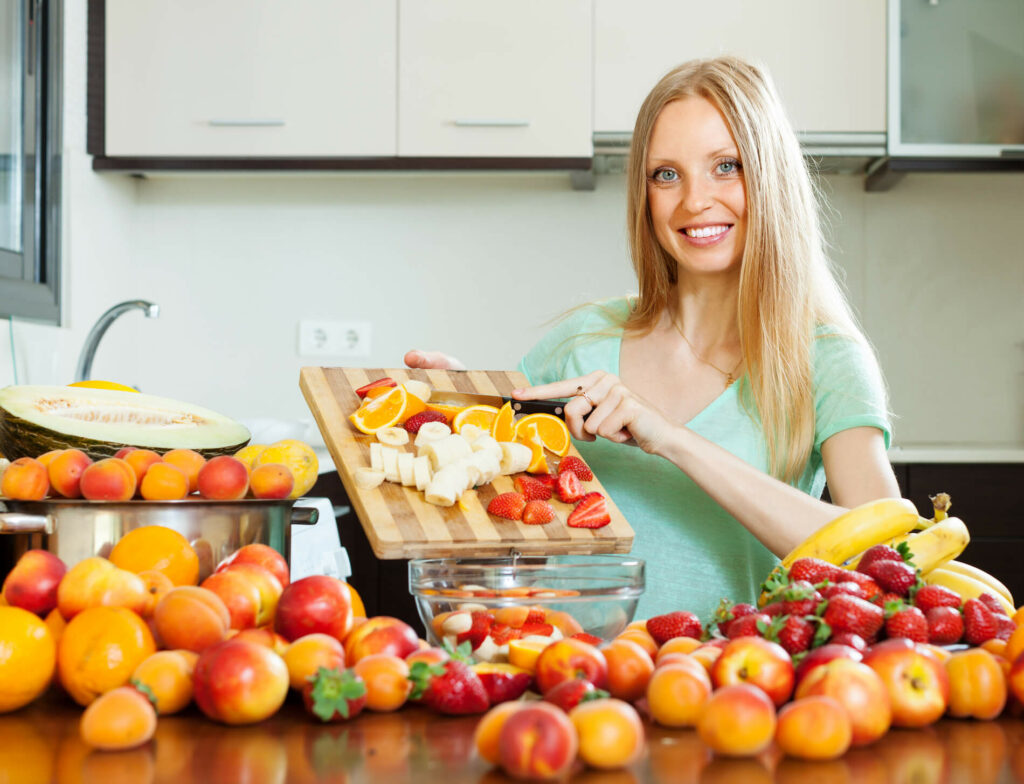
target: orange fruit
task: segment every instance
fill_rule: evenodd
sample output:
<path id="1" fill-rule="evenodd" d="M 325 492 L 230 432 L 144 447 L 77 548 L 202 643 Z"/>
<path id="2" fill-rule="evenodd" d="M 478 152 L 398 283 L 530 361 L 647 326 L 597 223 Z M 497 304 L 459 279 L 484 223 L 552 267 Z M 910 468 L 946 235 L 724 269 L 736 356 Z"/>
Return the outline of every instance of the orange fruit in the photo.
<path id="1" fill-rule="evenodd" d="M 500 442 L 505 441 L 513 441 L 515 438 L 515 412 L 513 411 L 511 402 L 506 402 L 500 409 L 491 426 L 490 435 L 496 440 Z"/>
<path id="2" fill-rule="evenodd" d="M 0 608 L 0 714 L 12 711 L 27 704 L 44 692 L 51 682 L 56 662 L 56 644 L 47 624 L 37 616 L 21 608 L 5 606 Z"/>
<path id="3" fill-rule="evenodd" d="M 445 416 L 448 424 L 450 425 L 457 414 L 462 410 L 462 406 L 440 403 L 435 403 L 431 402 L 426 405 L 426 410 L 439 412 Z"/>
<path id="4" fill-rule="evenodd" d="M 184 535 L 168 527 L 157 525 L 148 525 L 131 530 L 120 539 L 109 554 L 109 559 L 115 566 L 137 574 L 144 571 L 159 571 L 168 576 L 174 585 L 197 585 L 199 575 L 199 558 Z"/>
<path id="5" fill-rule="evenodd" d="M 532 639 L 514 639 L 509 641 L 508 662 L 513 665 L 532 672 L 536 670 L 536 662 L 541 652 L 550 644 L 548 640 Z"/>
<path id="6" fill-rule="evenodd" d="M 537 434 L 543 446 L 559 457 L 564 456 L 568 452 L 570 445 L 570 436 L 567 426 L 563 420 L 551 414 L 543 413 L 534 413 L 522 417 L 516 424 L 515 435 L 517 440 L 524 443 L 524 435 L 529 432 L 535 425 Z"/>
<path id="7" fill-rule="evenodd" d="M 461 408 L 452 421 L 452 429 L 456 434 L 466 425 L 472 424 L 490 433 L 492 425 L 500 410 L 491 405 L 473 405 Z"/>
<path id="8" fill-rule="evenodd" d="M 371 399 L 350 415 L 349 419 L 355 427 L 363 433 L 372 434 L 383 428 L 398 425 L 425 408 L 424 402 L 417 397 L 408 393 L 404 386 L 400 385 L 377 397 Z"/>
<path id="9" fill-rule="evenodd" d="M 83 706 L 89 704 L 103 693 L 127 684 L 136 667 L 156 650 L 155 642 L 147 624 L 137 614 L 125 608 L 100 606 L 86 609 L 76 615 L 68 624 L 61 638 L 57 652 L 58 671 L 61 683 L 73 699 Z"/>
<path id="10" fill-rule="evenodd" d="M 517 440 L 530 448 L 532 452 L 531 461 L 527 469 L 527 473 L 549 473 L 542 440 L 536 423 L 531 423 L 525 428 L 521 430 L 517 427 Z"/>

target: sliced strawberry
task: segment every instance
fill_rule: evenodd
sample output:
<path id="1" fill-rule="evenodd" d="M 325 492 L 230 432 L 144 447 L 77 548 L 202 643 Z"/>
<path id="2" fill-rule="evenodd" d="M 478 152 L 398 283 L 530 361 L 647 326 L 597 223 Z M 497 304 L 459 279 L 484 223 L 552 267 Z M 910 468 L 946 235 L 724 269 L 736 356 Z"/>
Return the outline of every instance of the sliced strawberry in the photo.
<path id="1" fill-rule="evenodd" d="M 557 475 L 546 473 L 540 473 L 536 474 L 531 474 L 530 477 L 540 482 L 546 486 L 553 489 L 556 485 L 558 479 Z"/>
<path id="2" fill-rule="evenodd" d="M 498 495 L 489 502 L 487 509 L 488 513 L 503 518 L 511 520 L 521 520 L 526 504 L 526 499 L 522 494 L 515 492 L 507 492 Z"/>
<path id="3" fill-rule="evenodd" d="M 596 647 L 604 644 L 604 640 L 594 635 L 583 632 L 572 634 L 571 638 L 580 640 Z"/>
<path id="4" fill-rule="evenodd" d="M 527 502 L 523 512 L 522 522 L 531 525 L 542 525 L 548 523 L 554 519 L 554 510 L 547 501 L 541 500 L 532 500 Z"/>
<path id="5" fill-rule="evenodd" d="M 554 628 L 551 624 L 543 623 L 535 623 L 527 622 L 519 629 L 520 633 L 522 637 L 531 636 L 541 636 L 548 637 L 552 635 Z"/>
<path id="6" fill-rule="evenodd" d="M 597 529 L 610 523 L 610 516 L 608 512 L 605 498 L 600 492 L 591 492 L 584 495 L 570 514 L 566 524 L 571 527 Z"/>
<path id="7" fill-rule="evenodd" d="M 547 616 L 547 612 L 540 608 L 532 607 L 529 610 L 524 623 L 545 623 Z"/>
<path id="8" fill-rule="evenodd" d="M 472 623 L 470 629 L 457 635 L 456 640 L 458 644 L 469 641 L 472 650 L 476 650 L 487 636 L 491 628 L 493 620 L 489 612 L 483 611 L 474 611 L 471 613 Z"/>
<path id="9" fill-rule="evenodd" d="M 552 488 L 537 478 L 523 474 L 519 474 L 513 480 L 516 490 L 524 496 L 527 501 L 538 500 L 546 500 L 551 498 L 552 494 Z"/>
<path id="10" fill-rule="evenodd" d="M 580 500 L 584 494 L 583 486 L 578 476 L 572 471 L 559 473 L 555 487 L 555 491 L 559 499 L 565 503 L 574 503 Z"/>
<path id="11" fill-rule="evenodd" d="M 361 399 L 365 398 L 369 390 L 381 387 L 396 387 L 397 383 L 395 380 L 389 377 L 382 377 L 360 387 L 355 390 L 357 396 Z"/>
<path id="12" fill-rule="evenodd" d="M 493 643 L 499 647 L 506 644 L 514 639 L 518 639 L 522 634 L 520 630 L 506 624 L 498 623 L 494 623 L 490 629 L 490 635 Z"/>
<path id="13" fill-rule="evenodd" d="M 404 429 L 413 435 L 418 433 L 423 424 L 430 422 L 439 422 L 447 424 L 447 418 L 442 412 L 431 410 L 426 410 L 413 415 L 408 418 L 403 424 Z"/>
<path id="14" fill-rule="evenodd" d="M 574 472 L 581 481 L 589 481 L 593 480 L 594 476 L 591 470 L 581 458 L 573 455 L 570 455 L 563 458 L 560 462 L 558 468 L 559 475 L 568 471 Z"/>

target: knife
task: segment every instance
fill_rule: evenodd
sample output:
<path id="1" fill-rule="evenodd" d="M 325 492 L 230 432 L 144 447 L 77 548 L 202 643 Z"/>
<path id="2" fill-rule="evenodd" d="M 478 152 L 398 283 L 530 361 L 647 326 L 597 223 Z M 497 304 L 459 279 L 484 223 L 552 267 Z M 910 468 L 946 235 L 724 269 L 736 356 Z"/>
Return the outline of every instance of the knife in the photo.
<path id="1" fill-rule="evenodd" d="M 564 419 L 564 413 L 563 408 L 566 401 L 554 399 L 530 400 L 518 400 L 498 395 L 444 391 L 434 389 L 432 394 L 429 403 L 445 404 L 463 407 L 474 405 L 488 405 L 499 409 L 507 402 L 511 402 L 513 411 L 518 414 L 547 413 Z"/>

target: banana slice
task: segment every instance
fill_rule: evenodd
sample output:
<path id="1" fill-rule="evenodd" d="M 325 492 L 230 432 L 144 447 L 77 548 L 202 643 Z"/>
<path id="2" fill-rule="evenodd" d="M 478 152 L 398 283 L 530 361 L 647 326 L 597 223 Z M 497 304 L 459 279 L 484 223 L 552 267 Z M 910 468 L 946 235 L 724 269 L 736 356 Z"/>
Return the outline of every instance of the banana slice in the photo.
<path id="1" fill-rule="evenodd" d="M 470 456 L 473 452 L 465 439 L 456 434 L 451 434 L 439 440 L 431 442 L 424 447 L 423 453 L 430 458 L 432 468 L 436 471 L 451 463 L 454 463 L 464 457 Z"/>
<path id="2" fill-rule="evenodd" d="M 400 452 L 398 455 L 397 464 L 398 472 L 402 486 L 411 486 L 415 485 L 413 465 L 415 458 L 413 454 L 408 452 Z"/>
<path id="3" fill-rule="evenodd" d="M 478 486 L 490 483 L 501 474 L 500 459 L 493 450 L 488 449 L 475 452 L 468 460 L 471 465 L 477 470 L 477 475 L 474 482 L 474 486 Z"/>
<path id="4" fill-rule="evenodd" d="M 425 500 L 429 503 L 441 506 L 452 506 L 469 486 L 469 480 L 464 466 L 452 462 L 433 475 L 424 492 Z"/>
<path id="5" fill-rule="evenodd" d="M 416 489 L 421 492 L 425 490 L 433 474 L 430 464 L 429 458 L 425 456 L 419 456 L 414 458 L 413 463 L 413 470 Z"/>
<path id="6" fill-rule="evenodd" d="M 492 451 L 500 462 L 503 453 L 500 445 L 493 437 L 488 434 L 484 434 L 475 439 L 471 444 L 471 448 L 473 452 L 486 451 Z"/>
<path id="7" fill-rule="evenodd" d="M 479 483 L 481 472 L 480 468 L 473 462 L 472 455 L 459 459 L 455 464 L 465 471 L 468 482 L 467 489 L 477 486 Z"/>
<path id="8" fill-rule="evenodd" d="M 501 475 L 508 475 L 524 471 L 528 468 L 532 459 L 532 450 L 526 445 L 516 442 L 499 442 L 502 452 L 502 457 L 500 463 Z"/>
<path id="9" fill-rule="evenodd" d="M 432 387 L 427 383 L 419 380 L 411 379 L 404 382 L 403 385 L 408 393 L 413 395 L 424 402 L 428 402 L 432 394 Z"/>
<path id="10" fill-rule="evenodd" d="M 370 489 L 380 486 L 385 480 L 385 476 L 384 472 L 363 466 L 355 469 L 353 476 L 356 486 L 361 489 Z"/>
<path id="11" fill-rule="evenodd" d="M 381 451 L 385 477 L 388 482 L 400 482 L 400 475 L 398 471 L 398 462 L 399 450 L 391 447 L 383 447 Z"/>
<path id="12" fill-rule="evenodd" d="M 378 442 L 374 442 L 370 444 L 370 467 L 375 471 L 384 472 L 384 467 L 382 453 L 383 446 Z"/>
<path id="13" fill-rule="evenodd" d="M 400 446 L 409 442 L 409 433 L 403 427 L 387 427 L 377 431 L 376 436 L 378 441 L 383 444 L 391 446 Z"/>
<path id="14" fill-rule="evenodd" d="M 465 424 L 459 429 L 459 434 L 470 444 L 479 437 L 488 433 L 484 429 L 472 424 Z"/>
<path id="15" fill-rule="evenodd" d="M 451 434 L 451 429 L 447 424 L 440 422 L 428 422 L 421 425 L 414 443 L 416 446 L 421 448 L 430 443 L 441 439 Z"/>

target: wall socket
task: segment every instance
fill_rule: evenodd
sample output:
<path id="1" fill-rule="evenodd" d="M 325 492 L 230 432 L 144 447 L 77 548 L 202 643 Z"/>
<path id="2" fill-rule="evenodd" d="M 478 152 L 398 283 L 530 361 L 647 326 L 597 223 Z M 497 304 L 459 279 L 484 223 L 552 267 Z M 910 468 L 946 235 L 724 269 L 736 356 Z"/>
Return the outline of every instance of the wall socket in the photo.
<path id="1" fill-rule="evenodd" d="M 356 357 L 369 356 L 371 352 L 371 326 L 369 322 L 359 321 L 329 321 L 301 320 L 299 324 L 299 356 L 323 356 Z"/>

